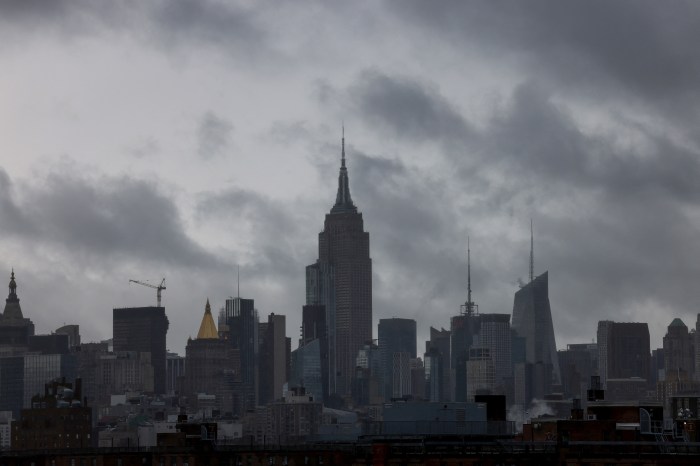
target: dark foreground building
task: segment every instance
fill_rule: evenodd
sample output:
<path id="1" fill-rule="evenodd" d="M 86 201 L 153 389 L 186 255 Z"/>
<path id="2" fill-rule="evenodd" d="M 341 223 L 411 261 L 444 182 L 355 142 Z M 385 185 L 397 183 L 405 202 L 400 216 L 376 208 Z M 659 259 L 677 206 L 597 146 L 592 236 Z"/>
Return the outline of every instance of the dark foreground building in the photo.
<path id="1" fill-rule="evenodd" d="M 80 449 L 92 447 L 91 431 L 92 427 L 92 409 L 82 405 L 81 398 L 81 383 L 79 378 L 75 384 L 65 383 L 65 379 L 46 384 L 44 395 L 37 395 L 32 398 L 32 408 L 21 410 L 21 416 L 19 420 L 12 423 L 12 450 Z"/>

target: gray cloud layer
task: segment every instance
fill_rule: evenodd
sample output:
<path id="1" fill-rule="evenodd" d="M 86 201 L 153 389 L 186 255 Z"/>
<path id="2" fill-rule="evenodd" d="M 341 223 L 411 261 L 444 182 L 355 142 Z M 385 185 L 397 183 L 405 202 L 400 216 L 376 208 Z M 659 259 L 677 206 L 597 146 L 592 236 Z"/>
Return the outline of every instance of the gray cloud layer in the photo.
<path id="1" fill-rule="evenodd" d="M 177 208 L 169 198 L 159 193 L 151 183 L 126 177 L 114 178 L 104 177 L 92 180 L 82 176 L 63 172 L 52 172 L 43 182 L 33 186 L 22 184 L 18 189 L 14 187 L 7 173 L 0 170 L 0 189 L 3 194 L 3 201 L 0 207 L 0 216 L 3 220 L 0 229 L 4 234 L 22 238 L 37 244 L 54 244 L 78 252 L 113 260 L 117 257 L 138 258 L 169 264 L 193 266 L 217 266 L 218 260 L 189 238 L 185 233 Z M 19 196 L 15 196 L 15 191 L 21 191 Z"/>
<path id="2" fill-rule="evenodd" d="M 597 319 L 650 320 L 660 330 L 677 315 L 691 325 L 697 311 L 694 281 L 698 274 L 700 139 L 698 130 L 700 7 L 696 2 L 621 1 L 439 2 L 409 1 L 344 5 L 311 3 L 280 16 L 265 6 L 209 1 L 180 0 L 143 2 L 31 1 L 0 2 L 0 36 L 6 44 L 23 44 L 26 37 L 64 44 L 81 37 L 125 37 L 172 56 L 213 51 L 224 56 L 269 63 L 265 73 L 253 68 L 248 79 L 282 87 L 299 78 L 290 92 L 311 89 L 316 108 L 287 112 L 273 123 L 269 144 L 286 157 L 302 157 L 287 148 L 301 146 L 328 191 L 287 199 L 272 196 L 263 177 L 257 192 L 231 184 L 201 192 L 194 202 L 196 220 L 236 238 L 220 251 L 185 233 L 182 205 L 144 180 L 146 176 L 90 178 L 79 173 L 52 173 L 41 184 L 13 178 L 11 168 L 0 172 L 0 231 L 10 238 L 75 251 L 91 258 L 150 261 L 185 268 L 213 269 L 197 285 L 225 282 L 216 275 L 235 262 L 244 262 L 249 279 L 259 284 L 250 291 L 266 298 L 290 317 L 289 335 L 303 299 L 303 266 L 316 259 L 316 236 L 334 196 L 337 144 L 321 121 L 336 129 L 343 117 L 349 125 L 348 154 L 351 188 L 371 236 L 375 276 L 375 317 L 414 316 L 422 327 L 445 326 L 464 298 L 466 234 L 472 237 L 474 290 L 483 312 L 509 312 L 517 278 L 527 274 L 529 218 L 535 218 L 537 271 L 550 270 L 552 301 L 560 346 L 581 336 L 592 337 Z M 193 148 L 209 166 L 224 160 L 231 149 L 234 127 L 218 110 L 192 116 L 199 123 Z M 494 104 L 480 115 L 468 111 L 465 95 L 477 95 L 494 92 Z M 235 145 L 245 147 L 245 127 L 236 116 Z M 162 138 L 143 140 L 159 142 L 135 153 L 159 149 Z M 290 182 L 303 185 L 311 181 L 309 173 Z M 476 74 L 474 63 L 487 69 Z"/>

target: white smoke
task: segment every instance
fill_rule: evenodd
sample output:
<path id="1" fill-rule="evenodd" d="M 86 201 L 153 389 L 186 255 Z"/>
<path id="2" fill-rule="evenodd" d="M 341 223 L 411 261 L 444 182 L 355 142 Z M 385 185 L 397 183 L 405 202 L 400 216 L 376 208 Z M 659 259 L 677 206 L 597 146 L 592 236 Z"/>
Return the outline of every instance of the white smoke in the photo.
<path id="1" fill-rule="evenodd" d="M 534 399 L 530 406 L 524 409 L 522 405 L 513 405 L 509 410 L 507 414 L 507 421 L 514 421 L 516 432 L 522 432 L 522 427 L 524 423 L 529 423 L 534 418 L 544 415 L 553 415 L 554 413 L 553 409 L 544 400 Z"/>

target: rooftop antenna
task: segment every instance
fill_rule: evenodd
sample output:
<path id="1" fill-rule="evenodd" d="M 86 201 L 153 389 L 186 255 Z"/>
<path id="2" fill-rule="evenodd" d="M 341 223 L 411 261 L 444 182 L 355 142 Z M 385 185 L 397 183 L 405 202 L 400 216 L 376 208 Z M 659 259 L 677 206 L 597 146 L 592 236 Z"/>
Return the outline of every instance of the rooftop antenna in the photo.
<path id="1" fill-rule="evenodd" d="M 468 246 L 467 250 L 468 256 L 468 295 L 467 302 L 463 305 L 464 309 L 464 314 L 469 316 L 473 315 L 475 311 L 478 307 L 472 300 L 471 278 L 470 269 L 470 249 L 469 236 L 468 238 Z"/>
<path id="2" fill-rule="evenodd" d="M 472 292 L 471 287 L 470 266 L 470 246 L 469 235 L 468 238 L 468 288 L 468 303 L 472 303 L 472 298 L 471 294 Z"/>
<path id="3" fill-rule="evenodd" d="M 237 265 L 237 296 L 240 300 L 240 265 Z"/>
<path id="4" fill-rule="evenodd" d="M 534 279 L 534 243 L 533 224 L 532 217 L 531 219 L 531 247 L 530 251 L 529 272 L 529 280 L 531 283 Z"/>
<path id="5" fill-rule="evenodd" d="M 345 149 L 344 130 L 344 123 L 343 121 L 342 128 L 342 137 L 341 141 L 342 141 L 341 161 L 341 166 L 344 167 L 345 167 Z"/>

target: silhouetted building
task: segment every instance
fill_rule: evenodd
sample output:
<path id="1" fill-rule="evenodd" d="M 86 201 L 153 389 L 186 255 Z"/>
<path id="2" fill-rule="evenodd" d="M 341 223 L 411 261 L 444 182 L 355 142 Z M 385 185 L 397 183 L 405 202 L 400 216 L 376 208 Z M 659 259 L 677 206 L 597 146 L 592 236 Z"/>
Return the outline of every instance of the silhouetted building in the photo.
<path id="1" fill-rule="evenodd" d="M 95 376 L 97 382 L 94 393 L 96 405 L 104 406 L 109 405 L 112 395 L 122 395 L 127 392 L 154 393 L 155 376 L 151 352 L 123 351 L 117 351 L 97 355 L 97 362 Z"/>
<path id="2" fill-rule="evenodd" d="M 416 321 L 412 319 L 393 318 L 389 319 L 380 319 L 378 326 L 378 338 L 379 354 L 382 368 L 383 392 L 386 400 L 393 398 L 399 398 L 410 394 L 411 378 L 409 360 L 416 357 Z"/>
<path id="3" fill-rule="evenodd" d="M 48 335 L 34 335 L 29 337 L 28 342 L 28 352 L 38 352 L 44 354 L 65 354 L 69 353 L 69 336 L 64 334 L 52 334 Z"/>
<path id="4" fill-rule="evenodd" d="M 125 351 L 144 352 L 151 352 L 151 360 L 154 370 L 154 393 L 162 394 L 166 392 L 166 339 L 169 322 L 164 307 L 138 307 L 136 308 L 118 308 L 113 310 L 113 352 Z"/>
<path id="5" fill-rule="evenodd" d="M 69 325 L 65 325 L 55 330 L 55 334 L 68 336 L 68 345 L 71 350 L 81 344 L 79 329 L 79 325 L 75 324 L 71 324 Z"/>
<path id="6" fill-rule="evenodd" d="M 582 344 L 571 344 L 567 345 L 567 350 L 562 350 L 558 351 L 558 357 L 562 382 L 563 393 L 565 397 L 582 399 L 585 397 L 591 376 L 597 374 L 598 350 L 597 344 L 593 343 L 584 343 Z"/>
<path id="7" fill-rule="evenodd" d="M 325 305 L 317 304 L 307 304 L 303 306 L 302 315 L 302 334 L 299 347 L 305 346 L 315 340 L 318 340 L 319 356 L 321 375 L 322 392 L 318 392 L 307 389 L 307 392 L 311 391 L 317 401 L 325 402 L 329 395 L 329 352 L 328 329 L 326 321 L 326 310 Z M 309 269 L 307 267 L 307 274 Z"/>
<path id="8" fill-rule="evenodd" d="M 325 218 L 324 229 L 319 235 L 319 256 L 317 262 L 306 267 L 306 288 L 307 304 L 325 305 L 328 334 L 329 393 L 344 396 L 350 394 L 357 352 L 368 341 L 372 339 L 372 266 L 369 251 L 369 233 L 364 231 L 362 214 L 358 212 L 351 198 L 350 193 L 343 138 L 341 164 L 336 201 L 330 212 Z"/>
<path id="9" fill-rule="evenodd" d="M 19 417 L 24 401 L 24 356 L 9 356 L 5 357 L 0 357 L 0 411 L 12 411 L 15 419 Z"/>
<path id="10" fill-rule="evenodd" d="M 468 313 L 464 313 L 457 316 L 453 316 L 450 323 L 451 345 L 450 351 L 451 359 L 451 377 L 454 383 L 454 394 L 452 398 L 457 402 L 463 402 L 467 401 L 467 368 L 466 364 L 469 358 L 469 351 L 473 344 L 480 330 L 481 319 L 478 314 Z"/>
<path id="11" fill-rule="evenodd" d="M 694 378 L 695 363 L 694 359 L 695 355 L 695 335 L 689 334 L 688 329 L 681 319 L 675 318 L 670 324 L 667 329 L 667 333 L 663 338 L 663 348 L 665 372 L 666 377 L 672 377 L 676 379 L 691 380 Z"/>
<path id="12" fill-rule="evenodd" d="M 38 394 L 31 399 L 31 407 L 22 410 L 20 419 L 12 423 L 12 450 L 38 450 L 81 449 L 93 446 L 91 435 L 92 427 L 92 409 L 84 406 L 81 401 L 82 396 L 80 379 L 76 380 L 75 386 L 62 380 L 45 384 L 44 395 Z"/>
<path id="13" fill-rule="evenodd" d="M 178 380 L 180 377 L 184 377 L 186 368 L 186 358 L 175 353 L 168 352 L 166 355 L 166 393 L 170 395 L 175 394 L 179 389 L 178 384 Z"/>
<path id="14" fill-rule="evenodd" d="M 30 353 L 24 355 L 24 363 L 23 386 L 24 390 L 23 407 L 27 408 L 31 407 L 31 401 L 33 396 L 40 395 L 44 390 L 45 385 L 53 380 L 61 378 L 74 379 L 76 374 L 76 359 L 74 355 L 70 354 L 38 354 Z"/>
<path id="15" fill-rule="evenodd" d="M 227 341 L 220 339 L 212 315 L 209 300 L 207 300 L 204 313 L 196 339 L 188 339 L 186 348 L 184 385 L 183 391 L 191 408 L 200 409 L 198 394 L 214 395 L 213 407 L 224 412 L 234 412 L 233 397 L 234 385 L 229 383 L 226 370 L 233 369 L 233 349 Z"/>
<path id="16" fill-rule="evenodd" d="M 598 340 L 600 375 L 605 388 L 607 388 L 607 379 L 623 379 L 635 377 L 647 380 L 650 368 L 650 349 L 648 325 L 644 323 L 622 323 L 610 321 L 600 321 L 598 327 Z"/>
<path id="17" fill-rule="evenodd" d="M 240 360 L 240 381 L 236 390 L 239 398 L 234 407 L 234 413 L 239 414 L 250 409 L 254 409 L 258 404 L 258 394 L 259 374 L 258 370 L 259 352 L 259 327 L 258 314 L 254 306 L 254 300 L 235 297 L 226 300 L 225 311 L 225 318 L 229 328 L 229 341 L 232 348 L 238 351 Z"/>
<path id="18" fill-rule="evenodd" d="M 410 359 L 411 383 L 411 389 L 410 393 L 414 400 L 425 400 L 425 391 L 426 387 L 425 380 L 425 369 L 423 361 L 420 357 Z"/>
<path id="19" fill-rule="evenodd" d="M 352 393 L 356 406 L 364 406 L 381 404 L 384 400 L 384 393 L 382 381 L 382 368 L 378 346 L 371 342 L 364 345 L 358 352 L 356 360 L 355 376 L 353 382 Z"/>
<path id="20" fill-rule="evenodd" d="M 665 378 L 665 369 L 664 352 L 663 348 L 658 348 L 651 351 L 650 366 L 650 374 L 649 378 L 650 386 L 656 386 L 657 383 Z"/>
<path id="21" fill-rule="evenodd" d="M 76 348 L 75 354 L 77 361 L 77 375 L 82 381 L 83 395 L 87 400 L 89 405 L 96 406 L 99 404 L 97 398 L 99 396 L 98 383 L 99 379 L 97 374 L 102 356 L 107 355 L 109 351 L 109 343 L 106 341 L 96 343 L 83 343 Z"/>
<path id="22" fill-rule="evenodd" d="M 426 400 L 432 402 L 447 401 L 447 399 L 442 399 L 443 391 L 443 384 L 444 380 L 443 373 L 449 371 L 449 367 L 445 368 L 446 359 L 442 357 L 439 351 L 436 347 L 429 347 L 424 356 L 424 369 L 425 383 L 424 396 Z"/>
<path id="23" fill-rule="evenodd" d="M 299 347 L 291 353 L 291 362 L 290 375 L 288 383 L 290 388 L 299 387 L 304 387 L 307 393 L 313 396 L 318 401 L 323 400 L 322 369 L 320 339 L 314 339 Z"/>
<path id="24" fill-rule="evenodd" d="M 430 340 L 426 341 L 426 351 L 424 355 L 424 362 L 426 382 L 425 396 L 428 401 L 451 401 L 451 373 L 450 368 L 451 354 L 450 350 L 451 332 L 444 329 L 438 330 L 430 326 Z"/>
<path id="25" fill-rule="evenodd" d="M 474 402 L 475 395 L 480 394 L 488 395 L 493 394 L 496 386 L 496 370 L 493 358 L 489 348 L 479 347 L 472 347 L 469 352 L 469 358 L 466 364 L 467 371 L 466 392 L 466 397 L 468 402 Z"/>
<path id="26" fill-rule="evenodd" d="M 268 321 L 265 326 L 265 331 L 260 330 L 260 393 L 258 403 L 264 405 L 282 397 L 283 387 L 289 376 L 286 329 L 286 316 L 272 313 L 268 317 Z M 260 324 L 262 330 L 264 324 Z"/>
<path id="27" fill-rule="evenodd" d="M 15 279 L 14 270 L 12 270 L 9 285 L 9 292 L 4 310 L 0 318 L 0 355 L 14 355 L 21 354 L 27 350 L 29 336 L 34 335 L 34 326 L 31 320 L 23 316 L 17 292 L 17 285 Z"/>
<path id="28" fill-rule="evenodd" d="M 515 293 L 512 320 L 512 327 L 518 335 L 525 338 L 525 361 L 534 366 L 540 365 L 543 379 L 542 394 L 537 388 L 533 394 L 536 398 L 550 393 L 553 385 L 557 385 L 561 382 L 550 304 L 548 294 L 548 271 L 532 279 L 532 280 Z"/>
<path id="29" fill-rule="evenodd" d="M 304 388 L 294 388 L 278 401 L 270 403 L 265 411 L 266 421 L 266 435 L 272 442 L 276 441 L 282 444 L 298 443 L 303 442 L 309 437 L 317 433 L 321 424 L 323 405 L 306 392 Z"/>
<path id="30" fill-rule="evenodd" d="M 513 371 L 512 366 L 512 343 L 510 321 L 510 314 L 479 314 L 481 321 L 479 332 L 475 343 L 479 347 L 489 349 L 489 356 L 493 363 L 495 372 L 494 386 L 493 389 L 504 395 L 507 390 L 507 385 L 511 383 L 512 375 Z"/>

